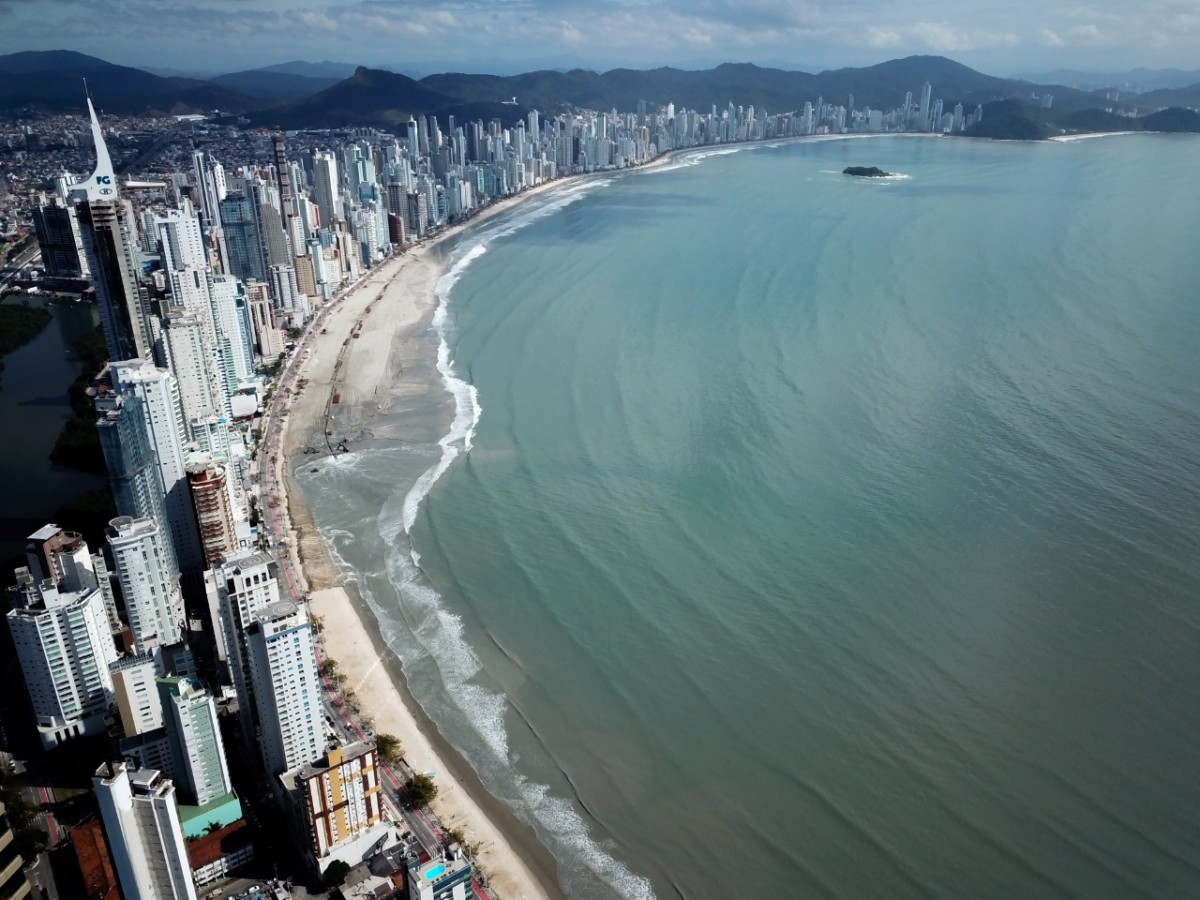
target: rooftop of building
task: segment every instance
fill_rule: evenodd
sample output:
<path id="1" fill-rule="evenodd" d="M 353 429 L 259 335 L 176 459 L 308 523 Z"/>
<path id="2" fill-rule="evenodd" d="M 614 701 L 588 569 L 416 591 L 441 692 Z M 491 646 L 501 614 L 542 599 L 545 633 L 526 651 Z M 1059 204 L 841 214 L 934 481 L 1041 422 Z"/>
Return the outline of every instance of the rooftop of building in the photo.
<path id="1" fill-rule="evenodd" d="M 120 671 L 147 665 L 153 666 L 154 662 L 153 654 L 147 653 L 128 655 L 121 657 L 109 665 L 110 672 Z"/>
<path id="2" fill-rule="evenodd" d="M 306 780 L 358 759 L 374 751 L 376 746 L 373 741 L 359 741 L 344 745 L 331 744 L 323 757 L 301 766 L 295 771 L 296 778 L 300 780 Z"/>
<path id="3" fill-rule="evenodd" d="M 215 831 L 188 841 L 186 846 L 189 864 L 193 870 L 209 864 L 246 846 L 253 841 L 252 829 L 243 817 Z"/>
<path id="4" fill-rule="evenodd" d="M 243 819 L 243 810 L 240 800 L 233 791 L 219 796 L 200 806 L 179 805 L 179 814 L 182 827 L 187 838 L 194 838 L 205 835 L 214 823 L 221 829 L 228 827 Z"/>
<path id="5" fill-rule="evenodd" d="M 414 859 L 408 862 L 410 877 L 417 879 L 419 890 L 422 886 L 421 881 L 435 886 L 451 878 L 462 877 L 464 872 L 469 873 L 472 866 L 455 843 L 450 845 L 450 850 L 424 862 Z"/>
<path id="6" fill-rule="evenodd" d="M 274 564 L 275 560 L 270 554 L 259 551 L 248 551 L 227 557 L 222 564 L 222 568 L 236 572 L 243 569 L 249 569 L 254 567 Z"/>
<path id="7" fill-rule="evenodd" d="M 62 530 L 55 524 L 47 524 L 30 535 L 26 538 L 30 541 L 34 541 L 43 542 L 52 538 Z"/>
<path id="8" fill-rule="evenodd" d="M 119 900 L 120 896 L 116 875 L 111 863 L 106 842 L 99 822 L 93 819 L 71 830 L 70 840 L 89 900 Z"/>
<path id="9" fill-rule="evenodd" d="M 282 599 L 268 605 L 261 616 L 261 620 L 273 620 L 288 617 L 296 614 L 300 610 L 296 603 L 289 599 Z"/>
<path id="10" fill-rule="evenodd" d="M 115 537 L 119 541 L 123 539 L 140 537 L 156 531 L 158 527 L 156 521 L 151 517 L 134 518 L 129 516 L 117 516 L 109 521 L 108 537 L 111 543 Z"/>

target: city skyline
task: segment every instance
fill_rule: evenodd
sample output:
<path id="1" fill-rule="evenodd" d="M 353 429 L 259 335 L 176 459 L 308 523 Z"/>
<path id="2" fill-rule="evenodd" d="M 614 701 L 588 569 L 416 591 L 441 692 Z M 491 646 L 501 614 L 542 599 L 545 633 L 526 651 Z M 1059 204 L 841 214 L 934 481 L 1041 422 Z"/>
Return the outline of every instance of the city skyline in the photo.
<path id="1" fill-rule="evenodd" d="M 1195 68 L 1200 10 L 1169 0 L 1137 4 L 1124 0 L 1093 6 L 1061 2 L 988 2 L 965 5 L 940 2 L 886 4 L 873 0 L 837 4 L 780 0 L 638 3 L 628 0 L 562 5 L 526 0 L 496 4 L 445 3 L 427 0 L 402 5 L 391 0 L 304 0 L 297 4 L 273 0 L 200 0 L 183 7 L 154 0 L 0 0 L 0 53 L 65 48 L 98 53 L 130 66 L 163 66 L 206 75 L 297 60 L 334 60 L 430 72 L 456 68 L 467 71 L 521 71 L 523 61 L 535 67 L 702 66 L 726 62 L 752 62 L 816 71 L 823 68 L 864 65 L 911 54 L 948 54 L 970 66 L 1001 76 L 1029 70 L 1068 67 L 1097 71 L 1143 66 Z M 655 28 L 645 28 L 645 16 L 653 15 Z M 103 38 L 98 39 L 96 22 L 103 22 Z"/>

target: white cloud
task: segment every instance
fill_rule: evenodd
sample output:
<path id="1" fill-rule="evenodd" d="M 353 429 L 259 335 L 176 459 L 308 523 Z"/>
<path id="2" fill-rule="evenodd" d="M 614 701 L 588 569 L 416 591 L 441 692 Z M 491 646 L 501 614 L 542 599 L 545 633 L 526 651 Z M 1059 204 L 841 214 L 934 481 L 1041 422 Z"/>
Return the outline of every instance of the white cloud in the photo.
<path id="1" fill-rule="evenodd" d="M 1060 47 L 1066 43 L 1061 36 L 1056 32 L 1046 28 L 1038 29 L 1037 38 L 1045 46 Z"/>
<path id="2" fill-rule="evenodd" d="M 869 47 L 880 49 L 888 49 L 898 47 L 904 43 L 904 39 L 900 33 L 895 30 L 878 28 L 873 26 L 867 31 L 866 42 Z"/>

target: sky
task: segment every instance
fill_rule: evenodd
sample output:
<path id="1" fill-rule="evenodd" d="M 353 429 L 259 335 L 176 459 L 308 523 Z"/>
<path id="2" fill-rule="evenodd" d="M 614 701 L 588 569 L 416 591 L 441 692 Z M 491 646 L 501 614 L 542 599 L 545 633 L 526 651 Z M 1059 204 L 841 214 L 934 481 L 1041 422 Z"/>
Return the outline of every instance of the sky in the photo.
<path id="1" fill-rule="evenodd" d="M 388 66 L 405 71 L 516 71 L 533 67 L 592 67 L 678 65 L 693 68 L 724 62 L 752 62 L 813 70 L 828 67 L 866 65 L 913 54 L 943 54 L 992 75 L 1070 68 L 1108 73 L 1138 67 L 1200 69 L 1200 0 L 805 0 L 319 0 L 0 0 L 0 51 L 67 49 L 90 53 L 116 63 L 213 74 L 298 59 Z"/>

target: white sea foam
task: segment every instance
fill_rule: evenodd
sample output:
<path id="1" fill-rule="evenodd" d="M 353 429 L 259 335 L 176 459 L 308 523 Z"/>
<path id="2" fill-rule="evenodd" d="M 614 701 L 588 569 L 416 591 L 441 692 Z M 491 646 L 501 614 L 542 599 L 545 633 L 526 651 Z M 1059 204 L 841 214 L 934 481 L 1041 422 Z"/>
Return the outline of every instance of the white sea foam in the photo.
<path id="1" fill-rule="evenodd" d="M 524 801 L 542 823 L 570 850 L 572 855 L 582 860 L 589 870 L 611 888 L 619 896 L 628 900 L 651 900 L 656 896 L 648 879 L 635 874 L 617 860 L 589 836 L 587 826 L 571 803 L 565 799 L 551 795 L 546 786 L 521 779 L 520 789 Z"/>

